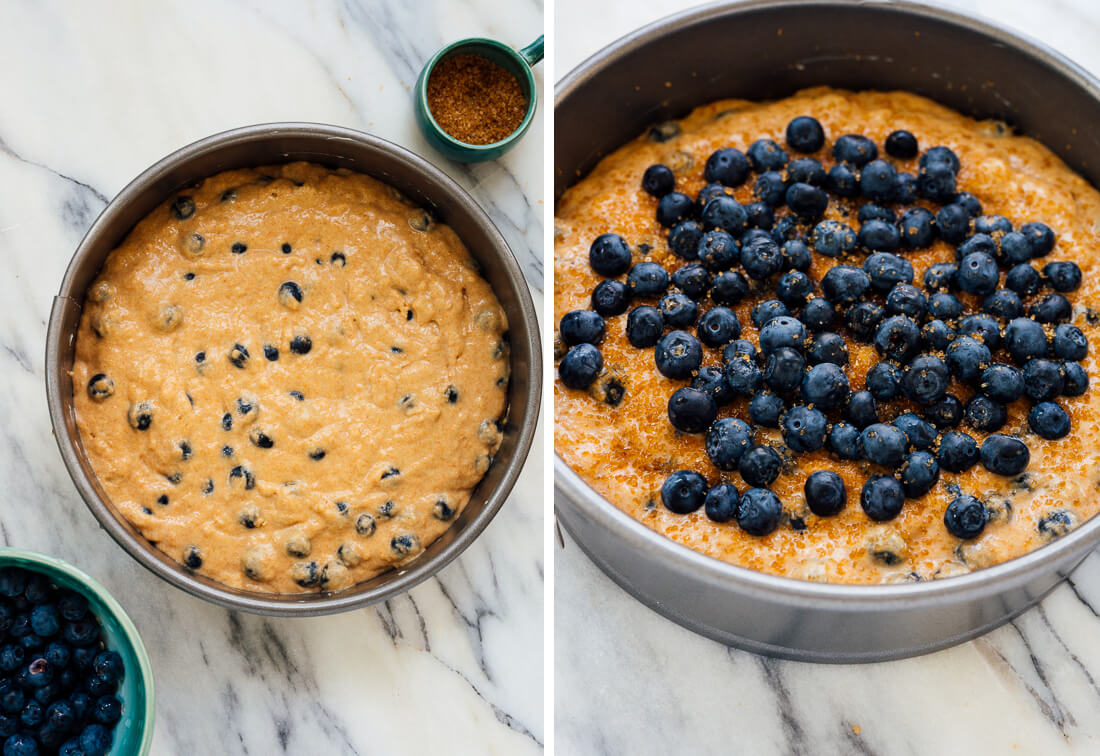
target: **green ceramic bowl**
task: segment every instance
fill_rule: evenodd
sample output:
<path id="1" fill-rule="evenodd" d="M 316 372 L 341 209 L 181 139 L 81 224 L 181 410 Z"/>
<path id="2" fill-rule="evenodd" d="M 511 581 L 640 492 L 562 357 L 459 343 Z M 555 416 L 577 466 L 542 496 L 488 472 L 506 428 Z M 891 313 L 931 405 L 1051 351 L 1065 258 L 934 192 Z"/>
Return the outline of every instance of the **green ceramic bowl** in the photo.
<path id="1" fill-rule="evenodd" d="M 422 69 L 416 85 L 416 113 L 418 125 L 430 144 L 448 158 L 461 162 L 481 162 L 498 158 L 512 148 L 526 132 L 533 120 L 537 104 L 537 92 L 531 67 L 543 58 L 543 37 L 539 36 L 532 44 L 518 51 L 498 41 L 484 38 L 464 39 L 448 45 L 435 54 Z M 509 136 L 497 142 L 481 145 L 465 143 L 453 137 L 438 124 L 432 115 L 427 100 L 427 82 L 434 67 L 444 60 L 459 54 L 480 54 L 496 63 L 516 77 L 528 98 L 528 107 L 523 121 Z"/>
<path id="2" fill-rule="evenodd" d="M 118 694 L 123 704 L 122 718 L 115 727 L 113 745 L 109 756 L 144 756 L 149 753 L 153 732 L 155 702 L 154 685 L 150 662 L 143 644 L 133 624 L 120 605 L 100 583 L 82 571 L 61 560 L 35 552 L 0 546 L 0 567 L 16 566 L 27 570 L 46 574 L 57 586 L 74 590 L 87 598 L 91 609 L 103 626 L 106 646 L 121 654 L 126 669 Z"/>

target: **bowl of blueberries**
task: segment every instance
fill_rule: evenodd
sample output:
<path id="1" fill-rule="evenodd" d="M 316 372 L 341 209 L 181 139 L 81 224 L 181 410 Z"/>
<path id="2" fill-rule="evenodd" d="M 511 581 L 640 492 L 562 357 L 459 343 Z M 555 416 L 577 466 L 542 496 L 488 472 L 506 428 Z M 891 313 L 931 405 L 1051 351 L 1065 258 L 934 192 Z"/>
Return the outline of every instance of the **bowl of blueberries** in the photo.
<path id="1" fill-rule="evenodd" d="M 623 316 L 625 337 L 635 349 L 653 349 L 653 366 L 666 379 L 690 382 L 669 397 L 668 422 L 681 434 L 704 434 L 706 455 L 722 474 L 737 472 L 747 489 L 709 483 L 697 470 L 671 470 L 652 504 L 675 514 L 697 513 L 763 538 L 786 522 L 782 502 L 770 489 L 786 459 L 773 447 L 752 443 L 752 427 L 774 429 L 788 458 L 822 450 L 874 472 L 846 495 L 837 473 L 814 474 L 805 487 L 811 513 L 826 518 L 848 497 L 874 523 L 887 523 L 938 482 L 939 470 L 954 474 L 977 467 L 1010 479 L 1025 473 L 1030 457 L 1026 437 L 1057 441 L 1069 434 L 1071 418 L 1058 402 L 1088 391 L 1085 336 L 1070 324 L 1069 293 L 1082 283 L 1078 265 L 1043 261 L 1055 241 L 1041 221 L 1003 229 L 954 189 L 959 157 L 944 147 L 921 145 L 919 175 L 895 174 L 887 162 L 860 157 L 870 139 L 845 135 L 829 148 L 849 152 L 829 176 L 795 178 L 797 169 L 820 163 L 792 159 L 776 204 L 787 207 L 769 235 L 750 223 L 749 207 L 766 204 L 769 155 L 721 149 L 708 158 L 704 175 L 746 171 L 726 186 L 739 186 L 754 169 L 758 202 L 743 207 L 717 196 L 698 200 L 673 190 L 674 175 L 665 165 L 646 172 L 640 187 L 652 196 L 672 254 L 700 264 L 666 272 L 658 264 L 632 263 L 629 245 L 610 232 L 592 241 L 589 265 L 599 277 L 590 306 L 600 316 Z M 732 97 L 758 101 L 778 100 L 812 87 L 915 92 L 973 118 L 1003 121 L 1046 145 L 1095 187 L 1100 184 L 1095 145 L 1085 126 L 1100 115 L 1100 83 L 1056 52 L 981 20 L 915 3 L 786 0 L 709 5 L 655 22 L 596 53 L 558 83 L 555 104 L 555 198 L 589 173 L 602 158 L 641 134 L 660 143 L 676 136 L 677 120 L 701 105 Z M 1100 518 L 1078 523 L 1065 510 L 1037 519 L 1044 545 L 1013 559 L 954 577 L 868 585 L 817 582 L 767 574 L 720 561 L 664 537 L 608 502 L 559 456 L 554 461 L 556 517 L 586 554 L 622 587 L 665 617 L 721 642 L 771 656 L 830 663 L 873 662 L 922 654 L 971 639 L 1013 618 L 1044 597 L 1100 542 Z M 572 314 L 561 322 L 560 382 L 598 397 L 603 322 Z M 926 206 L 887 221 L 859 212 L 859 235 L 845 224 L 819 220 L 825 207 L 839 197 L 863 196 L 870 208 L 886 190 L 910 193 Z M 942 526 L 963 548 L 1005 511 L 960 492 L 945 510 Z M 835 317 L 850 338 L 873 346 L 881 360 L 858 387 L 836 368 L 846 344 L 818 325 Z M 957 248 L 959 265 L 933 266 L 917 281 L 905 257 L 878 250 L 920 248 L 922 236 L 934 232 Z M 824 148 L 825 138 L 815 118 L 791 120 L 784 136 L 793 159 Z M 841 258 L 852 248 L 868 253 L 862 266 L 837 264 L 816 284 L 803 275 L 811 253 Z M 722 309 L 775 295 L 751 311 L 759 345 L 738 338 L 739 327 Z M 958 322 L 948 289 L 981 300 L 984 311 L 949 333 L 943 322 Z M 900 131 L 871 147 L 893 157 L 918 158 L 914 136 Z M 687 269 L 703 271 L 714 307 L 697 318 Z M 1001 432 L 1005 405 L 1024 399 L 1031 406 L 1021 433 Z M 714 391 L 730 393 L 749 406 L 745 418 L 719 417 Z M 880 422 L 873 407 L 898 395 L 916 410 Z M 956 378 L 980 387 L 976 401 L 961 402 L 946 389 Z M 782 223 L 807 219 L 799 244 L 776 241 Z M 676 293 L 627 313 L 633 296 L 657 290 Z M 749 227 L 735 246 L 712 228 Z M 722 351 L 722 366 L 701 366 L 706 349 Z M 906 315 L 919 299 L 923 326 Z M 975 245 L 995 236 L 996 254 Z M 784 300 L 799 301 L 800 312 L 785 312 Z M 783 395 L 801 397 L 802 406 L 784 405 Z M 1019 291 L 1036 300 L 1025 312 Z M 702 217 L 725 212 L 746 217 Z M 1074 115 L 1051 120 L 1050 111 Z"/>
<path id="2" fill-rule="evenodd" d="M 0 751 L 6 756 L 106 756 L 136 756 L 150 752 L 154 718 L 154 689 L 150 662 L 136 628 L 119 604 L 100 583 L 78 569 L 58 559 L 23 549 L 0 548 Z"/>

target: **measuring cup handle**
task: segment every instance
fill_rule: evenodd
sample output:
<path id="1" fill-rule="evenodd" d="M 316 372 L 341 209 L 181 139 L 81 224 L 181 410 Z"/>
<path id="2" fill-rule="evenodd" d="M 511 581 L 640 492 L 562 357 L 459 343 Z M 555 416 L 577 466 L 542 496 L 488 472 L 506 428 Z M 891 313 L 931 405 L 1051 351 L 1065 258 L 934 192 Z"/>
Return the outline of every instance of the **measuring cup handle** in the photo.
<path id="1" fill-rule="evenodd" d="M 544 56 L 544 36 L 540 35 L 534 42 L 518 51 L 529 66 L 533 66 L 542 60 Z"/>

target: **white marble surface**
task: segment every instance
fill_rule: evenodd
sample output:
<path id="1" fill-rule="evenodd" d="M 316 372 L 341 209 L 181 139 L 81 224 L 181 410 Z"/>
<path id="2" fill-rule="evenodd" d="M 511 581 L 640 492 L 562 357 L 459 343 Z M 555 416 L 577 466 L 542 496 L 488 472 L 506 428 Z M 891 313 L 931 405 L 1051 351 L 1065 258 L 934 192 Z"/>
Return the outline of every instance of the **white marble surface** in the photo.
<path id="1" fill-rule="evenodd" d="M 555 750 L 563 754 L 852 754 L 1091 754 L 1100 752 L 1100 615 L 1100 555 L 1093 554 L 1065 585 L 1019 619 L 975 641 L 930 656 L 868 666 L 825 666 L 767 659 L 725 647 L 695 635 L 650 611 L 616 586 L 569 541 L 555 553 Z M 1038 3 L 992 0 L 962 0 L 942 4 L 993 18 L 1043 40 L 1095 73 L 1100 73 L 1100 4 L 1085 0 Z M 690 4 L 659 0 L 557 0 L 556 9 L 555 77 L 560 77 L 597 49 L 631 30 Z"/>
<path id="2" fill-rule="evenodd" d="M 66 264 L 79 239 L 109 198 L 150 163 L 190 141 L 230 127 L 274 120 L 313 120 L 360 128 L 402 144 L 442 166 L 488 209 L 522 263 L 537 302 L 542 299 L 542 119 L 503 161 L 469 168 L 441 160 L 415 131 L 410 90 L 422 62 L 444 44 L 466 36 L 491 36 L 521 47 L 543 31 L 541 0 L 401 0 L 121 2 L 72 2 L 6 3 L 0 36 L 0 228 L 0 368 L 5 376 L 0 409 L 0 542 L 59 555 L 100 578 L 123 604 L 146 640 L 159 690 L 153 754 L 534 754 L 543 750 L 542 443 L 537 441 L 519 485 L 481 539 L 437 577 L 393 602 L 344 615 L 304 620 L 270 619 L 224 611 L 167 586 L 138 565 L 100 530 L 68 479 L 51 434 L 44 395 L 43 360 L 46 319 Z"/>

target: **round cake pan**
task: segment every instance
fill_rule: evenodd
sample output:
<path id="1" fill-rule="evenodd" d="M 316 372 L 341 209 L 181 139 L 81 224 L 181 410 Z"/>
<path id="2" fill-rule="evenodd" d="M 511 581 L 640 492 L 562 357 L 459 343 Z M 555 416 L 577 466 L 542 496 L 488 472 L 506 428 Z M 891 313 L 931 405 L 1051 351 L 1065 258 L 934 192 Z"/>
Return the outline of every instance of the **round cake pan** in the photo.
<path id="1" fill-rule="evenodd" d="M 657 122 L 683 116 L 694 107 L 723 98 L 776 99 L 818 84 L 850 89 L 908 90 L 975 117 L 1000 119 L 1044 143 L 1094 185 L 1100 185 L 1100 85 L 1084 70 L 1042 45 L 980 20 L 917 3 L 793 1 L 708 6 L 661 20 L 613 43 L 570 72 L 555 89 L 555 197 L 589 172 L 597 161 Z M 699 554 L 650 530 L 603 499 L 558 457 L 555 461 L 555 503 L 558 518 L 577 544 L 617 583 L 659 613 L 705 636 L 762 654 L 818 662 L 869 662 L 917 655 L 965 641 L 1010 620 L 1051 591 L 1100 541 L 1100 518 L 1091 519 L 1065 537 L 1012 561 L 958 577 L 922 583 L 862 586 L 813 583 L 751 571 Z"/>
<path id="2" fill-rule="evenodd" d="M 436 167 L 399 146 L 365 133 L 329 125 L 302 123 L 280 123 L 249 126 L 213 135 L 174 152 L 142 173 L 113 199 L 89 229 L 72 258 L 51 311 L 46 344 L 46 388 L 52 426 L 63 460 L 80 494 L 102 526 L 133 557 L 164 580 L 199 597 L 230 608 L 271 615 L 316 615 L 349 610 L 393 597 L 433 575 L 463 551 L 482 532 L 507 498 L 527 457 L 536 426 L 541 390 L 541 355 L 536 313 L 525 279 L 509 247 L 486 214 L 463 189 Z M 86 290 L 98 274 L 110 252 L 120 244 L 134 225 L 172 194 L 220 171 L 303 160 L 368 174 L 392 186 L 451 226 L 478 262 L 508 317 L 511 348 L 511 375 L 502 443 L 493 463 L 455 523 L 414 561 L 342 591 L 327 593 L 271 594 L 234 589 L 188 570 L 148 542 L 112 505 L 99 483 L 84 450 L 76 424 L 71 376 L 77 328 Z"/>

